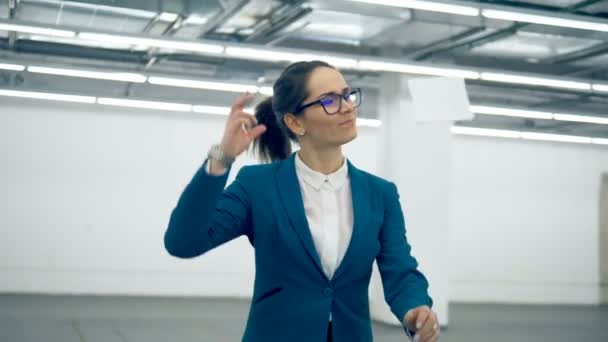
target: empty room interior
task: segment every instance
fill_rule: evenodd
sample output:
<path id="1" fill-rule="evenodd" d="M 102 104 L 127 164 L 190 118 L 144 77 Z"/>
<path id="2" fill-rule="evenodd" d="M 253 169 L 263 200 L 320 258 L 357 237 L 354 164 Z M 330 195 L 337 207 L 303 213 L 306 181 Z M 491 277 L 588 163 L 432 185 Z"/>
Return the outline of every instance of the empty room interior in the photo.
<path id="1" fill-rule="evenodd" d="M 5 0 L 0 2 L 0 211 L 0 342 L 393 342 L 608 341 L 608 0 Z"/>

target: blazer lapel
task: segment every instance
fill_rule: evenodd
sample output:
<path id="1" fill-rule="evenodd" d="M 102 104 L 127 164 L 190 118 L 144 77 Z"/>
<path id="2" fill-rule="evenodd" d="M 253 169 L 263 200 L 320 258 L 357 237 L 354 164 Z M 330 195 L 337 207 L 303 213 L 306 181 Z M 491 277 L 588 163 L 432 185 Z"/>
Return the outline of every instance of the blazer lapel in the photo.
<path id="1" fill-rule="evenodd" d="M 295 168 L 295 153 L 292 153 L 290 157 L 282 161 L 278 169 L 276 176 L 276 185 L 286 212 L 292 227 L 298 236 L 307 252 L 320 272 L 325 275 L 320 260 L 314 244 L 305 212 L 302 195 Z"/>
<path id="2" fill-rule="evenodd" d="M 349 161 L 348 162 L 349 175 L 352 195 L 353 215 L 353 230 L 350 242 L 348 246 L 342 261 L 338 267 L 332 279 L 338 278 L 351 261 L 355 259 L 362 244 L 365 238 L 363 228 L 370 212 L 370 203 L 365 199 L 369 198 L 368 193 L 368 187 L 365 176 Z"/>

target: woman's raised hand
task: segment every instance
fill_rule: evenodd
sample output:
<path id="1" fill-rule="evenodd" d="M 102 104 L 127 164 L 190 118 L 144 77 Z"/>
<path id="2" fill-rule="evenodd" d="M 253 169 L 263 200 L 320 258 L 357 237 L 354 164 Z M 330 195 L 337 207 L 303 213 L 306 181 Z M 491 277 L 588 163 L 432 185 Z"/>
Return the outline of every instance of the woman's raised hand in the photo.
<path id="1" fill-rule="evenodd" d="M 231 107 L 231 111 L 228 117 L 225 128 L 222 140 L 220 145 L 224 153 L 229 156 L 235 158 L 245 151 L 253 140 L 265 132 L 266 126 L 262 124 L 258 125 L 255 116 L 244 111 L 246 105 L 252 100 L 254 96 L 248 92 L 235 99 Z"/>

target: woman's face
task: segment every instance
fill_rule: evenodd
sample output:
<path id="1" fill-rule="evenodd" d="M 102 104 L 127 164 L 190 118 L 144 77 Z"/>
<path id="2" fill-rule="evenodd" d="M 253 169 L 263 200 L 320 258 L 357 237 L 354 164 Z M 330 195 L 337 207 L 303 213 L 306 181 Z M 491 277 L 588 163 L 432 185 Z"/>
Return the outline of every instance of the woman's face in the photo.
<path id="1" fill-rule="evenodd" d="M 300 137 L 301 141 L 306 138 L 313 146 L 322 148 L 329 147 L 340 146 L 349 142 L 356 138 L 357 134 L 356 119 L 357 111 L 352 102 L 342 100 L 341 109 L 336 113 L 332 115 L 328 115 L 321 104 L 317 104 L 306 108 L 298 118 L 302 128 L 306 132 L 304 136 Z M 336 94 L 341 95 L 347 93 L 351 90 L 344 79 L 340 72 L 334 69 L 325 67 L 318 67 L 313 71 L 309 77 L 307 86 L 309 95 L 303 102 L 304 105 L 324 98 L 329 94 Z M 331 107 L 338 108 L 337 103 L 330 104 L 326 102 L 326 107 L 332 112 Z"/>

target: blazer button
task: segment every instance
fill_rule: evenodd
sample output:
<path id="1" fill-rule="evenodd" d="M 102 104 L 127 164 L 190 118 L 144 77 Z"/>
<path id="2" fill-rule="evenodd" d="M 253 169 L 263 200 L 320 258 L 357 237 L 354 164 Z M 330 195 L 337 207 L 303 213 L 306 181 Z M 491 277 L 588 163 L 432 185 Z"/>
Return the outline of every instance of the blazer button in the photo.
<path id="1" fill-rule="evenodd" d="M 324 293 L 325 296 L 328 297 L 332 296 L 333 292 L 334 291 L 330 288 L 325 288 L 323 293 Z"/>

